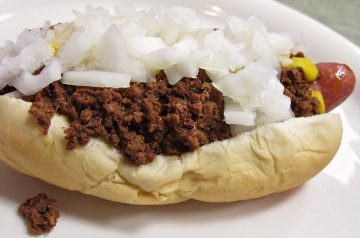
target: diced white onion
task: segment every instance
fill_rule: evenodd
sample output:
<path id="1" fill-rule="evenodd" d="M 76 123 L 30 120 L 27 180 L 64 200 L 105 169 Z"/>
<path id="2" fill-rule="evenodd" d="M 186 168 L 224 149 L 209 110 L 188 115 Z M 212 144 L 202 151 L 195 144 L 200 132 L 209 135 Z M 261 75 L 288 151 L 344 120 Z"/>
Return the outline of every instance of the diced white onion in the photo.
<path id="1" fill-rule="evenodd" d="M 225 41 L 224 34 L 222 30 L 218 30 L 212 32 L 205 37 L 202 47 L 207 50 L 222 51 L 224 47 Z"/>
<path id="2" fill-rule="evenodd" d="M 130 38 L 126 39 L 126 44 L 131 54 L 136 57 L 139 57 L 145 54 L 147 54 L 157 50 L 162 49 L 166 47 L 166 45 L 162 39 L 158 37 L 128 37 Z"/>
<path id="3" fill-rule="evenodd" d="M 53 82 L 61 78 L 61 64 L 59 60 L 54 57 L 46 66 L 39 75 L 33 75 L 25 71 L 22 72 L 19 77 L 18 77 L 8 84 L 11 86 L 13 86 L 24 95 L 32 95 L 36 93 Z"/>
<path id="4" fill-rule="evenodd" d="M 239 73 L 235 74 L 226 75 L 224 78 L 216 80 L 213 84 L 214 86 L 226 96 L 237 102 L 241 104 L 246 102 L 246 100 L 248 96 L 247 88 L 245 87 L 245 83 L 240 74 Z"/>
<path id="5" fill-rule="evenodd" d="M 253 126 L 255 125 L 255 121 L 257 114 L 255 111 L 247 110 L 243 110 L 240 104 L 232 103 L 226 103 L 225 105 L 224 114 L 225 120 L 227 124 L 231 124 L 249 126 Z"/>
<path id="6" fill-rule="evenodd" d="M 276 54 L 272 48 L 269 42 L 263 34 L 258 31 L 256 31 L 254 36 L 253 47 L 254 49 L 260 57 L 269 63 L 273 66 L 278 66 L 279 62 Z"/>
<path id="7" fill-rule="evenodd" d="M 94 56 L 96 61 L 98 65 L 107 71 L 124 72 L 128 69 L 129 64 L 128 63 L 128 57 L 126 49 L 126 46 L 121 33 L 117 26 L 112 25 L 104 34 L 100 40 L 95 50 Z"/>
<path id="8" fill-rule="evenodd" d="M 164 24 L 164 22 L 160 19 L 154 16 L 149 13 L 147 13 L 141 20 L 139 23 L 145 30 L 146 28 L 147 33 L 146 35 L 150 36 L 154 36 L 158 34 L 161 30 Z"/>
<path id="9" fill-rule="evenodd" d="M 179 59 L 178 58 L 177 64 L 176 66 L 178 71 L 183 77 L 196 78 L 199 72 L 199 67 L 197 61 L 191 56 L 186 56 Z"/>
<path id="10" fill-rule="evenodd" d="M 101 71 L 69 71 L 64 73 L 61 82 L 64 84 L 80 86 L 99 87 L 124 88 L 131 86 L 130 85 L 130 74 L 117 73 Z"/>
<path id="11" fill-rule="evenodd" d="M 150 53 L 143 56 L 143 59 L 147 67 L 149 67 L 155 69 L 164 69 L 176 63 L 176 56 L 175 52 L 172 48 L 168 47 Z"/>
<path id="12" fill-rule="evenodd" d="M 138 60 L 130 60 L 130 64 L 128 70 L 124 71 L 131 75 L 131 80 L 135 82 L 147 82 L 147 74 L 145 65 L 142 61 Z"/>
<path id="13" fill-rule="evenodd" d="M 199 51 L 194 54 L 194 56 L 199 63 L 199 67 L 206 70 L 217 71 L 228 71 L 230 67 L 230 56 L 228 52 L 220 51 L 210 51 L 206 50 L 208 51 Z"/>
<path id="14" fill-rule="evenodd" d="M 180 33 L 190 33 L 195 32 L 199 30 L 199 19 L 198 19 L 196 11 L 193 9 L 183 7 L 179 6 L 173 6 L 168 9 L 165 14 L 165 22 L 172 21 L 178 24 L 180 31 Z"/>
<path id="15" fill-rule="evenodd" d="M 19 52 L 25 47 L 28 45 L 33 43 L 39 39 L 43 38 L 41 37 L 42 33 L 40 29 L 38 28 L 36 29 L 30 29 L 32 30 L 27 29 L 23 30 L 23 32 L 17 37 L 17 41 L 14 47 L 17 52 Z"/>
<path id="16" fill-rule="evenodd" d="M 75 11 L 74 12 L 77 17 L 75 23 L 77 27 L 78 28 L 82 28 L 89 34 L 93 37 L 97 39 L 99 39 L 110 25 L 111 25 L 111 17 L 110 13 L 106 10 L 100 7 L 96 8 L 89 6 L 87 6 L 84 13 L 82 13 Z"/>
<path id="17" fill-rule="evenodd" d="M 76 30 L 64 44 L 60 49 L 57 55 L 57 56 L 61 61 L 66 70 L 67 69 L 73 67 L 82 62 L 87 56 L 90 49 L 95 43 L 95 38 L 94 38 L 83 29 L 79 28 L 80 29 Z"/>
<path id="18" fill-rule="evenodd" d="M 180 32 L 180 25 L 172 20 L 170 19 L 166 21 L 165 20 L 164 25 L 160 33 L 160 36 L 163 40 L 164 38 L 165 43 L 170 46 L 174 44 L 177 40 L 179 36 Z"/>
<path id="19" fill-rule="evenodd" d="M 269 35 L 269 42 L 271 45 L 274 51 L 278 53 L 279 54 L 285 54 L 289 56 L 291 49 L 293 49 L 295 45 L 294 44 L 291 39 L 289 35 L 285 34 L 280 34 L 272 33 L 270 34 Z"/>
<path id="20" fill-rule="evenodd" d="M 184 57 L 190 55 L 195 51 L 198 49 L 198 43 L 193 37 L 189 36 L 184 38 L 175 44 L 173 46 L 177 56 L 180 58 L 180 57 Z"/>
<path id="21" fill-rule="evenodd" d="M 24 30 L 18 37 L 16 42 L 6 42 L 4 47 L 0 49 L 0 89 L 8 85 L 13 85 L 24 95 L 34 94 L 54 81 L 60 79 L 63 72 L 62 82 L 71 85 L 98 87 L 128 87 L 131 82 L 154 82 L 157 70 L 164 70 L 170 84 L 175 84 L 184 77 L 196 78 L 200 69 L 204 69 L 215 87 L 223 93 L 225 100 L 225 121 L 229 124 L 237 125 L 240 130 L 246 130 L 260 124 L 287 119 L 294 116 L 290 108 L 290 99 L 282 93 L 284 88 L 278 79 L 280 66 L 291 62 L 290 55 L 300 49 L 293 41 L 289 34 L 269 32 L 263 23 L 255 17 L 244 19 L 236 17 L 228 17 L 224 26 L 216 25 L 203 26 L 194 10 L 184 7 L 154 8 L 148 11 L 137 10 L 130 1 L 122 1 L 115 8 L 115 14 L 110 14 L 109 10 L 88 6 L 83 13 L 74 11 L 76 18 L 74 22 L 55 25 L 51 26 L 49 22 L 45 23 L 42 29 Z M 39 75 L 32 75 L 33 71 L 45 64 L 46 66 Z"/>
<path id="22" fill-rule="evenodd" d="M 51 47 L 46 41 L 42 39 L 38 39 L 38 40 L 31 44 L 23 48 L 23 49 L 20 54 L 19 64 L 19 68 L 24 70 L 28 72 L 32 72 L 38 68 L 42 65 L 48 60 L 52 57 L 51 52 Z"/>
<path id="23" fill-rule="evenodd" d="M 15 77 L 15 75 L 11 73 L 6 65 L 0 65 L 0 89 L 1 89 L 6 85 L 9 80 L 11 80 L 11 78 Z"/>
<path id="24" fill-rule="evenodd" d="M 131 23 L 128 23 L 116 24 L 122 36 L 127 37 L 125 38 L 132 37 L 145 37 L 146 35 L 146 30 L 139 26 L 138 24 L 130 22 Z"/>
<path id="25" fill-rule="evenodd" d="M 249 65 L 244 69 L 234 74 L 230 74 L 212 84 L 223 93 L 227 97 L 231 98 L 233 102 L 232 103 L 226 102 L 225 105 L 225 119 L 228 123 L 242 125 L 251 126 L 254 121 L 257 123 L 271 122 L 286 119 L 292 116 L 290 106 L 290 99 L 283 94 L 284 87 L 277 78 L 277 72 L 268 64 L 263 61 L 259 61 Z M 263 115 L 262 117 L 254 118 L 254 111 L 256 116 Z M 238 103 L 237 109 L 233 104 Z"/>
<path id="26" fill-rule="evenodd" d="M 131 1 L 123 1 L 123 2 L 115 6 L 115 11 L 117 15 L 118 16 L 122 18 L 126 19 L 132 22 L 137 22 L 141 20 L 143 16 L 143 15 L 141 12 L 137 11 L 133 4 L 132 5 Z"/>
<path id="27" fill-rule="evenodd" d="M 170 84 L 173 85 L 174 85 L 184 77 L 179 73 L 179 72 L 176 66 L 177 65 L 173 65 L 173 66 L 166 68 L 164 71 Z"/>

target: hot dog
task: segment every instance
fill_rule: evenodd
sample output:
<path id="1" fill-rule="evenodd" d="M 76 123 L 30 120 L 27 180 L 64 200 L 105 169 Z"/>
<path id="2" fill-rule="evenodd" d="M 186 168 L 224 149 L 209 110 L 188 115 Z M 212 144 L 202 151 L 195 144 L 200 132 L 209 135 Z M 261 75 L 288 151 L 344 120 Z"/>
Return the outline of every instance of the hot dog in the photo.
<path id="1" fill-rule="evenodd" d="M 288 38 L 264 32 L 264 27 L 238 33 L 241 23 L 247 28 L 254 26 L 254 22 L 231 18 L 224 29 L 213 30 L 196 28 L 191 10 L 175 8 L 165 12 L 163 24 L 149 24 L 153 19 L 153 13 L 136 12 L 138 18 L 127 19 L 120 10 L 116 18 L 108 18 L 103 9 L 89 8 L 84 16 L 79 14 L 76 22 L 41 28 L 36 41 L 24 46 L 21 51 L 15 54 L 23 40 L 3 51 L 0 69 L 0 81 L 17 90 L 0 98 L 0 139 L 0 158 L 16 170 L 41 179 L 58 186 L 115 201 L 136 204 L 167 204 L 193 199 L 210 202 L 224 202 L 256 198 L 298 186 L 321 171 L 332 159 L 340 146 L 342 133 L 341 119 L 338 114 L 327 113 L 350 95 L 355 85 L 355 76 L 348 67 L 337 64 L 314 64 L 305 57 L 291 57 L 290 52 L 293 46 Z M 109 19 L 123 19 L 122 23 L 109 24 Z M 94 26 L 87 16 L 101 22 Z M 145 13 L 146 24 L 139 19 Z M 30 52 L 38 57 L 27 57 Z M 172 17 L 180 12 L 182 17 Z"/>
<path id="2" fill-rule="evenodd" d="M 315 65 L 311 60 L 304 57 L 303 53 L 296 53 L 302 57 L 292 57 L 294 62 L 285 66 L 285 68 L 297 68 L 304 75 L 304 79 L 309 82 L 309 86 L 311 89 L 313 97 L 317 98 L 319 105 L 319 113 L 329 112 L 346 100 L 352 93 L 355 87 L 356 79 L 354 73 L 347 65 L 336 63 L 319 63 Z"/>
<path id="3" fill-rule="evenodd" d="M 320 91 L 323 95 L 326 106 L 326 113 L 338 106 L 350 96 L 354 89 L 356 80 L 353 72 L 347 65 L 335 63 L 319 63 L 315 66 L 319 69 L 319 74 L 318 78 L 311 87 Z"/>

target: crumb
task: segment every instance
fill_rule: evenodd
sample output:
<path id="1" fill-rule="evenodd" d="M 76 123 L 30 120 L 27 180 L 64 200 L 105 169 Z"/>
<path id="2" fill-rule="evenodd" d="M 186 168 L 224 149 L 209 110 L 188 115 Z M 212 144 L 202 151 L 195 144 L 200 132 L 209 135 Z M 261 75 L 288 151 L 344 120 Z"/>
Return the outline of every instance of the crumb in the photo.
<path id="1" fill-rule="evenodd" d="M 28 230 L 31 234 L 38 235 L 50 232 L 56 224 L 59 217 L 58 201 L 54 199 L 49 199 L 46 194 L 41 193 L 36 196 L 28 199 L 19 207 L 19 213 L 25 218 L 28 225 Z"/>

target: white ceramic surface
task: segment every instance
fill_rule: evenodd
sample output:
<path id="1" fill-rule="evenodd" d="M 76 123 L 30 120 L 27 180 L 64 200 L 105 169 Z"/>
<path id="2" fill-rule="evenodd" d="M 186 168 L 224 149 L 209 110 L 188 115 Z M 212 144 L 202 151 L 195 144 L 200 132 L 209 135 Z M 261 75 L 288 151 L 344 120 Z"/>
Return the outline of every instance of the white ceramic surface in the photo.
<path id="1" fill-rule="evenodd" d="M 56 227 L 48 237 L 159 237 L 257 237 L 296 238 L 300 237 L 333 238 L 343 237 L 356 238 L 360 237 L 360 125 L 360 111 L 358 110 L 360 101 L 360 85 L 358 84 L 352 97 L 336 111 L 342 114 L 344 129 L 344 136 L 342 145 L 336 157 L 324 171 L 304 185 L 290 191 L 250 201 L 225 204 L 208 204 L 192 201 L 176 205 L 144 207 L 118 204 L 54 187 L 43 182 L 17 173 L 0 162 L 0 237 L 26 237 L 26 225 L 16 213 L 18 205 L 25 199 L 40 192 L 45 192 L 60 201 L 61 217 Z M 209 0 L 205 1 L 183 0 L 141 0 L 136 2 L 138 7 L 147 8 L 156 5 L 182 5 L 195 8 L 201 13 L 210 16 L 208 20 L 215 21 L 228 15 L 250 16 L 256 15 L 263 19 L 271 30 L 293 32 L 298 32 L 301 40 L 308 48 L 312 57 L 318 61 L 345 62 L 351 66 L 360 79 L 360 49 L 339 35 L 311 19 L 297 12 L 270 0 Z M 117 0 L 0 0 L 0 45 L 7 39 L 15 39 L 16 35 L 25 27 L 41 26 L 44 20 L 50 20 L 55 23 L 71 19 L 71 9 L 83 10 L 86 4 L 111 8 Z"/>

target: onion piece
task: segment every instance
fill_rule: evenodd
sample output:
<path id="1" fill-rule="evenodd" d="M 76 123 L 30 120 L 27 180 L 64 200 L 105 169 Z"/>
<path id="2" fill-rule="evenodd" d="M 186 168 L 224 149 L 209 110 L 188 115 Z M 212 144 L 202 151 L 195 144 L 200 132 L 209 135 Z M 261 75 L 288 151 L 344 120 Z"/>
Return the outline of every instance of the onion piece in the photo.
<path id="1" fill-rule="evenodd" d="M 147 82 L 147 76 L 145 64 L 141 60 L 136 58 L 130 57 L 126 43 L 124 39 L 123 35 L 120 30 L 117 26 L 113 24 L 105 33 L 101 39 L 97 46 L 94 50 L 94 56 L 96 64 L 105 71 L 109 71 L 121 73 L 130 74 L 133 81 L 140 82 Z M 138 39 L 144 37 L 135 37 Z"/>
<path id="2" fill-rule="evenodd" d="M 69 38 L 60 49 L 57 55 L 61 61 L 65 70 L 75 66 L 82 62 L 87 56 L 90 49 L 95 43 L 96 39 L 86 32 L 83 28 L 79 28 L 74 32 L 72 34 Z"/>
<path id="3" fill-rule="evenodd" d="M 38 68 L 42 65 L 52 57 L 51 52 L 51 46 L 43 39 L 38 39 L 38 40 L 31 44 L 23 48 L 19 56 L 20 56 L 19 63 L 19 68 L 24 70 L 28 72 L 32 72 Z"/>
<path id="4" fill-rule="evenodd" d="M 288 57 L 291 55 L 280 55 L 279 58 L 280 64 L 284 66 L 293 63 L 293 60 L 290 58 Z"/>
<path id="5" fill-rule="evenodd" d="M 168 47 L 150 53 L 145 55 L 142 57 L 144 61 L 146 66 L 155 69 L 164 69 L 175 64 L 176 64 L 176 56 L 175 52 L 173 48 Z"/>
<path id="6" fill-rule="evenodd" d="M 1 77 L 6 77 L 7 74 L 10 78 L 11 75 L 16 76 L 20 74 L 22 70 L 19 67 L 20 57 L 19 55 L 11 57 L 12 56 L 5 56 L 2 60 L 0 67 L 1 67 L 0 70 Z"/>
<path id="7" fill-rule="evenodd" d="M 164 22 L 160 19 L 154 16 L 149 13 L 147 13 L 141 20 L 138 24 L 142 26 L 143 28 L 147 30 L 147 36 L 154 36 L 158 34 L 161 30 L 164 24 Z"/>
<path id="8" fill-rule="evenodd" d="M 7 66 L 8 65 L 0 65 L 0 88 L 1 90 L 4 86 L 2 85 L 4 84 L 6 85 L 8 81 L 9 81 L 16 76 L 10 72 Z"/>
<path id="9" fill-rule="evenodd" d="M 144 29 L 137 24 L 131 22 L 129 23 L 116 24 L 122 36 L 124 36 L 124 38 L 133 37 L 145 37 L 146 35 L 146 29 Z"/>
<path id="10" fill-rule="evenodd" d="M 171 19 L 167 19 L 164 24 L 162 29 L 160 33 L 160 36 L 163 40 L 164 38 L 165 43 L 170 46 L 174 44 L 177 40 L 179 36 L 180 32 L 180 25 L 172 20 Z"/>
<path id="11" fill-rule="evenodd" d="M 241 104 L 245 102 L 248 94 L 247 93 L 247 89 L 245 86 L 244 80 L 243 80 L 239 77 L 241 76 L 238 72 L 237 74 L 233 74 L 227 75 L 222 79 L 217 79 L 214 83 L 213 81 L 213 86 L 223 93 L 225 97 L 226 96 L 232 99 L 232 100 Z"/>
<path id="12" fill-rule="evenodd" d="M 285 54 L 289 56 L 290 54 L 291 48 L 292 50 L 294 48 L 294 44 L 291 39 L 289 35 L 284 33 L 280 34 L 275 33 L 271 33 L 270 35 L 269 33 L 269 42 L 271 45 L 274 51 L 278 53 L 276 54 Z"/>
<path id="13" fill-rule="evenodd" d="M 97 45 L 94 51 L 95 51 L 94 55 L 96 61 L 99 66 L 108 71 L 114 71 L 119 72 L 126 70 L 128 65 L 122 65 L 123 62 L 127 62 L 128 55 L 127 55 L 125 43 L 121 33 L 117 26 L 113 24 L 104 34 Z"/>
<path id="14" fill-rule="evenodd" d="M 38 28 L 34 29 L 30 29 L 32 30 L 27 29 L 23 30 L 23 32 L 18 35 L 16 44 L 14 46 L 15 50 L 19 53 L 25 47 L 33 43 L 39 39 L 42 38 L 42 33 L 40 29 Z"/>
<path id="15" fill-rule="evenodd" d="M 227 74 L 224 78 L 213 82 L 213 85 L 223 93 L 227 97 L 231 98 L 232 102 L 225 101 L 225 110 L 224 114 L 227 122 L 232 124 L 245 125 L 250 126 L 258 123 L 279 121 L 293 116 L 291 113 L 290 104 L 290 100 L 287 96 L 283 95 L 284 88 L 277 78 L 277 71 L 264 61 L 258 61 L 249 65 L 242 70 L 234 74 Z M 236 108 L 233 103 L 234 102 L 238 103 Z"/>
<path id="16" fill-rule="evenodd" d="M 166 75 L 168 80 L 171 85 L 174 85 L 182 79 L 183 77 L 179 72 L 176 66 L 177 65 L 172 65 L 174 66 L 169 67 L 164 70 L 164 72 Z"/>
<path id="17" fill-rule="evenodd" d="M 58 59 L 54 58 L 49 61 L 48 65 L 43 69 L 39 75 L 33 75 L 25 71 L 22 72 L 19 77 L 18 77 L 8 84 L 11 86 L 13 86 L 24 95 L 32 95 L 36 93 L 53 82 L 60 79 L 62 70 L 61 63 Z"/>
<path id="18" fill-rule="evenodd" d="M 90 6 L 87 6 L 84 13 L 82 13 L 75 11 L 74 12 L 77 18 L 75 22 L 76 27 L 79 28 L 83 27 L 89 34 L 97 39 L 99 39 L 110 25 L 111 25 L 111 16 L 109 12 L 103 8 L 99 7 L 95 8 Z"/>
<path id="19" fill-rule="evenodd" d="M 175 50 L 176 54 L 179 58 L 181 57 L 185 57 L 190 55 L 195 51 L 198 49 L 198 43 L 193 37 L 189 36 L 187 36 L 178 42 L 173 45 L 172 48 Z"/>
<path id="20" fill-rule="evenodd" d="M 204 41 L 202 47 L 207 50 L 221 51 L 223 50 L 225 41 L 224 34 L 223 30 L 219 30 L 221 29 L 209 33 L 206 37 L 205 35 Z"/>
<path id="21" fill-rule="evenodd" d="M 127 73 L 131 75 L 131 81 L 138 82 L 147 82 L 147 75 L 146 68 L 143 62 L 139 60 L 133 59 L 129 60 L 130 63 L 127 71 L 124 71 L 124 73 Z"/>
<path id="22" fill-rule="evenodd" d="M 68 71 L 63 74 L 61 81 L 63 84 L 80 86 L 99 87 L 124 88 L 130 87 L 130 76 L 129 74 L 109 72 L 103 71 Z"/>
<path id="23" fill-rule="evenodd" d="M 128 20 L 132 22 L 136 22 L 140 21 L 143 17 L 143 16 L 142 12 L 136 10 L 135 6 L 130 2 L 132 1 L 124 1 L 119 4 L 115 6 L 115 11 L 117 15 L 118 16 L 124 19 Z"/>
<path id="24" fill-rule="evenodd" d="M 194 59 L 190 56 L 186 57 L 184 57 L 178 60 L 177 64 L 171 66 L 165 69 L 164 71 L 167 77 L 170 84 L 173 85 L 175 84 L 183 78 L 185 77 L 192 78 L 196 78 L 199 72 L 199 68 L 196 60 Z"/>
<path id="25" fill-rule="evenodd" d="M 166 45 L 162 39 L 158 37 L 130 37 L 126 39 L 126 43 L 127 47 L 132 55 L 136 57 L 139 57 L 145 54 L 147 54 L 157 50 L 162 49 L 166 47 Z"/>
<path id="26" fill-rule="evenodd" d="M 279 65 L 279 61 L 277 58 L 277 56 L 271 46 L 268 40 L 264 35 L 257 31 L 258 32 L 255 32 L 253 43 L 253 47 L 254 49 L 260 57 L 275 67 Z"/>
<path id="27" fill-rule="evenodd" d="M 196 11 L 194 9 L 178 6 L 173 6 L 168 9 L 165 13 L 165 22 L 169 21 L 170 20 L 178 24 L 179 28 L 181 34 L 191 33 L 195 32 L 199 30 L 199 19 L 198 19 Z"/>
<path id="28" fill-rule="evenodd" d="M 194 58 L 198 61 L 199 65 L 199 67 L 206 70 L 217 71 L 228 71 L 230 67 L 230 56 L 228 52 L 222 51 L 211 51 L 205 50 L 207 51 L 199 51 L 193 54 Z"/>
<path id="29" fill-rule="evenodd" d="M 191 56 L 186 56 L 179 59 L 176 66 L 179 73 L 184 77 L 192 78 L 196 78 L 199 72 L 199 67 L 197 61 Z"/>
<path id="30" fill-rule="evenodd" d="M 54 45 L 56 45 L 60 48 L 70 37 L 75 30 L 76 30 L 75 25 L 76 24 L 72 22 L 70 23 L 63 23 L 53 26 L 54 28 L 53 33 L 52 31 L 48 31 L 52 33 L 48 34 L 46 40 Z"/>
<path id="31" fill-rule="evenodd" d="M 234 125 L 254 126 L 255 124 L 255 120 L 257 115 L 256 111 L 245 109 L 245 111 L 239 103 L 232 102 L 229 100 L 225 100 L 224 116 L 227 124 Z"/>

